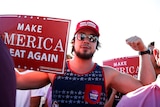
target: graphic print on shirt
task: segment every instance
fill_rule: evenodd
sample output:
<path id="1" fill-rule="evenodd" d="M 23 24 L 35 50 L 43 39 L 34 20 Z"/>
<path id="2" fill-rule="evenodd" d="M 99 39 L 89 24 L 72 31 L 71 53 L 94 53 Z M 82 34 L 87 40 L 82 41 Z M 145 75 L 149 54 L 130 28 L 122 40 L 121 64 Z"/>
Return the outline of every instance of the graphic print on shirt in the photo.
<path id="1" fill-rule="evenodd" d="M 91 104 L 95 104 L 99 102 L 100 101 L 100 97 L 102 89 L 102 86 L 98 85 L 88 84 L 86 84 L 85 89 L 85 96 L 84 97 L 85 101 Z"/>

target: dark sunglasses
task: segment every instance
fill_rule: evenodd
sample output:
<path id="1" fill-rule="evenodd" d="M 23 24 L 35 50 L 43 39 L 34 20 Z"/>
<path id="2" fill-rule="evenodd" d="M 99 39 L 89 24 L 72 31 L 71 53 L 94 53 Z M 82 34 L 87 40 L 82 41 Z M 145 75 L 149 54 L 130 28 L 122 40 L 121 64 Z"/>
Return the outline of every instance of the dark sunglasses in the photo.
<path id="1" fill-rule="evenodd" d="M 153 55 L 153 49 L 148 48 L 148 50 L 151 52 L 148 54 Z"/>
<path id="2" fill-rule="evenodd" d="M 83 33 L 77 33 L 75 37 L 79 40 L 82 41 L 87 38 L 89 38 L 87 39 L 91 42 L 97 42 L 98 41 L 98 37 L 94 35 L 90 34 L 91 35 L 87 35 Z"/>

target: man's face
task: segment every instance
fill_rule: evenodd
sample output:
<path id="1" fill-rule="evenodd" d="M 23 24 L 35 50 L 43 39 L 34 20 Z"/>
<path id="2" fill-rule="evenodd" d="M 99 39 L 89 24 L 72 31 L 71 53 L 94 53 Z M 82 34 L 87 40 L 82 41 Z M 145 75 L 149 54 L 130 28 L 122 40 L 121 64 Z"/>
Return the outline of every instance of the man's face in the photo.
<path id="1" fill-rule="evenodd" d="M 75 51 L 75 53 L 79 58 L 86 59 L 86 60 L 92 58 L 92 55 L 93 57 L 95 50 L 96 52 L 96 47 L 98 38 L 92 30 L 88 29 L 82 29 L 84 30 L 80 30 L 79 33 L 78 31 L 75 37 L 75 42 L 73 43 Z"/>
<path id="2" fill-rule="evenodd" d="M 152 63 L 156 72 L 157 75 L 160 74 L 160 54 L 158 49 L 154 48 L 153 51 L 153 55 L 152 54 L 151 58 L 154 57 L 155 62 L 154 60 L 154 63 L 152 60 Z"/>
<path id="3" fill-rule="evenodd" d="M 160 47 L 159 42 L 158 41 L 152 44 L 149 44 L 148 48 L 152 51 L 152 54 L 150 54 L 150 58 L 153 66 L 157 75 L 160 74 L 160 53 L 159 50 L 155 48 L 154 44 L 156 43 L 156 47 Z M 158 39 L 157 39 L 158 40 Z"/>

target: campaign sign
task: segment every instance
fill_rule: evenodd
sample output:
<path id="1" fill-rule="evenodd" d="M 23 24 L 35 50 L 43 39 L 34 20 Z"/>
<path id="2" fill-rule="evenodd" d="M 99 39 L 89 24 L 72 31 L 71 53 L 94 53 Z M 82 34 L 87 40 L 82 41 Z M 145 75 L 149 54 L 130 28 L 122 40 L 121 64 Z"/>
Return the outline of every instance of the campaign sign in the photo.
<path id="1" fill-rule="evenodd" d="M 119 71 L 123 73 L 127 73 L 131 75 L 136 78 L 137 78 L 139 67 L 139 57 L 137 56 L 129 56 L 131 57 L 126 57 L 116 58 L 108 60 L 103 61 L 103 65 L 110 66 L 114 67 L 115 68 Z"/>
<path id="2" fill-rule="evenodd" d="M 67 51 L 68 39 L 69 31 L 71 20 L 56 18 L 38 16 L 20 15 L 0 15 L 0 35 L 2 38 L 4 42 L 8 47 L 10 53 L 13 58 L 15 65 L 16 68 L 28 69 L 32 70 L 48 72 L 53 73 L 63 74 L 64 72 L 66 56 Z"/>

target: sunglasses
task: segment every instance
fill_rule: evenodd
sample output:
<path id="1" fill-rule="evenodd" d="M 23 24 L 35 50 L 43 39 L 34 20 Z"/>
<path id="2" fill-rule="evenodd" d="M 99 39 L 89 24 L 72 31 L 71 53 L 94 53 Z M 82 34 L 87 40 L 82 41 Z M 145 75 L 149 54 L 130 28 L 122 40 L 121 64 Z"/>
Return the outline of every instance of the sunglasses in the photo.
<path id="1" fill-rule="evenodd" d="M 83 33 L 77 33 L 75 37 L 79 40 L 82 41 L 84 41 L 84 39 L 88 38 L 89 41 L 94 43 L 95 42 L 99 41 L 98 40 L 98 37 L 92 34 L 88 35 L 87 35 Z"/>
<path id="2" fill-rule="evenodd" d="M 150 48 L 150 55 L 153 55 L 153 49 L 151 50 Z"/>

